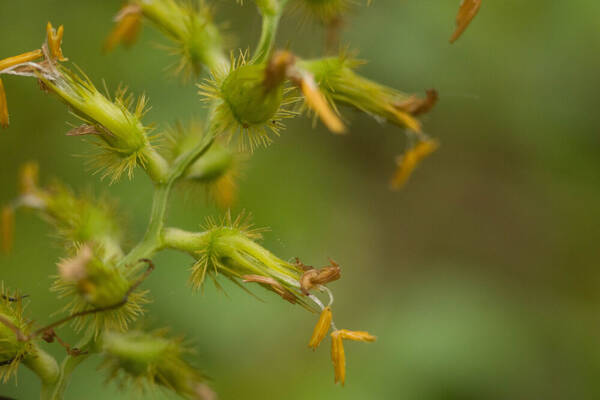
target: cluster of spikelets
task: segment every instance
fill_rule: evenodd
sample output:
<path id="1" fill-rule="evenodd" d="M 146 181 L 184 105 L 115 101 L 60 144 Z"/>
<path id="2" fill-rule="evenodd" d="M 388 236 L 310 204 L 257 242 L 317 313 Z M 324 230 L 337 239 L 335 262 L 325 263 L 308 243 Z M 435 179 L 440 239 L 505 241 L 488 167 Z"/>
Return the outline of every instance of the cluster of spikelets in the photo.
<path id="1" fill-rule="evenodd" d="M 148 103 L 143 95 L 137 100 L 122 87 L 114 97 L 101 93 L 83 73 L 68 69 L 61 47 L 64 28 L 55 29 L 48 23 L 46 42 L 38 49 L 0 61 L 0 74 L 35 77 L 43 90 L 56 94 L 82 122 L 67 135 L 91 137 L 101 150 L 92 160 L 103 175 L 115 180 L 125 174 L 131 177 L 135 167 L 141 167 L 158 186 L 176 183 L 201 184 L 225 207 L 232 205 L 236 181 L 245 150 L 269 144 L 282 130 L 284 120 L 307 112 L 315 115 L 332 133 L 346 133 L 341 106 L 353 108 L 406 130 L 409 148 L 398 160 L 398 167 L 391 183 L 394 188 L 402 187 L 421 160 L 436 150 L 438 143 L 423 132 L 418 116 L 429 111 L 437 102 L 437 93 L 430 89 L 424 97 L 406 94 L 373 81 L 355 72 L 361 62 L 343 53 L 336 57 L 304 59 L 288 51 L 271 51 L 272 40 L 287 0 L 255 0 L 263 19 L 263 35 L 255 55 L 240 51 L 238 56 L 224 57 L 222 33 L 213 21 L 211 9 L 203 0 L 196 3 L 172 0 L 128 0 L 115 18 L 116 26 L 105 42 L 105 50 L 134 43 L 143 21 L 148 21 L 174 42 L 169 51 L 179 56 L 174 71 L 196 79 L 203 70 L 211 75 L 199 84 L 200 94 L 210 110 L 205 126 L 179 124 L 156 135 L 143 119 Z M 111 377 L 123 376 L 122 382 L 133 381 L 139 388 L 155 383 L 190 399 L 211 399 L 214 395 L 205 384 L 205 377 L 186 360 L 187 349 L 180 339 L 169 338 L 163 330 L 149 333 L 128 330 L 128 326 L 142 314 L 147 292 L 138 288 L 154 267 L 149 259 L 136 259 L 127 261 L 123 233 L 110 201 L 77 195 L 57 182 L 42 189 L 38 184 L 36 164 L 27 164 L 22 168 L 19 196 L 1 211 L 2 245 L 7 251 L 12 243 L 15 209 L 32 208 L 53 225 L 68 255 L 59 264 L 54 289 L 70 301 L 63 311 L 68 315 L 52 324 L 34 330 L 22 314 L 22 297 L 2 290 L 0 302 L 0 378 L 9 379 L 21 361 L 38 373 L 48 383 L 59 379 L 56 361 L 37 346 L 36 340 L 59 341 L 71 356 L 79 356 L 89 350 L 103 354 Z M 257 243 L 262 231 L 253 228 L 243 215 L 233 219 L 228 212 L 221 221 L 208 220 L 202 232 L 189 232 L 174 228 L 162 228 L 155 249 L 171 248 L 189 254 L 194 260 L 189 281 L 194 288 L 201 288 L 208 276 L 219 286 L 218 276 L 227 278 L 245 290 L 255 283 L 289 302 L 321 314 L 308 345 L 315 350 L 330 331 L 335 382 L 346 382 L 344 340 L 371 342 L 376 338 L 367 332 L 337 329 L 332 316 L 333 293 L 326 285 L 341 278 L 341 267 L 333 261 L 321 268 L 282 260 Z M 356 3 L 350 0 L 292 0 L 289 4 L 328 26 L 336 25 Z M 70 321 L 96 339 L 96 349 L 75 349 L 62 341 L 53 330 Z M 452 41 L 456 40 L 479 10 L 481 0 L 462 0 Z M 0 125 L 7 126 L 9 121 L 6 94 L 0 78 Z M 238 150 L 229 144 L 233 141 L 239 142 Z M 164 148 L 160 149 L 156 143 L 159 136 Z"/>

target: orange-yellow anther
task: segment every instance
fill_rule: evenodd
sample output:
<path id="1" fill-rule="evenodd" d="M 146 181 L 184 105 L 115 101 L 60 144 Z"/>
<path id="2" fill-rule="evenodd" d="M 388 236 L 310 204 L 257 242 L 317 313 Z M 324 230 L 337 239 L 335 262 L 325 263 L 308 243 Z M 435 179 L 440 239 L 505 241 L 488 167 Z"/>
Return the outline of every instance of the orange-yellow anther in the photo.
<path id="1" fill-rule="evenodd" d="M 43 53 L 41 49 L 36 49 L 36 50 L 28 52 L 15 56 L 7 58 L 0 60 L 0 71 L 26 62 L 34 61 L 42 57 Z"/>
<path id="2" fill-rule="evenodd" d="M 38 186 L 39 166 L 36 162 L 28 162 L 21 167 L 19 178 L 19 187 L 21 195 L 25 195 L 34 194 L 38 190 Z"/>
<path id="3" fill-rule="evenodd" d="M 473 19 L 477 14 L 481 6 L 481 0 L 462 0 L 456 20 L 456 29 L 451 38 L 450 43 L 455 42 L 462 34 L 469 25 Z"/>
<path id="4" fill-rule="evenodd" d="M 376 337 L 364 331 L 351 331 L 346 329 L 342 329 L 338 331 L 342 338 L 355 341 L 370 342 L 374 342 L 376 339 Z"/>
<path id="5" fill-rule="evenodd" d="M 434 140 L 422 140 L 415 147 L 411 149 L 403 156 L 398 161 L 398 167 L 394 176 L 391 182 L 391 187 L 394 189 L 398 189 L 404 186 L 419 163 L 426 157 L 435 151 L 439 147 L 439 143 Z"/>
<path id="6" fill-rule="evenodd" d="M 119 43 L 123 43 L 126 46 L 130 46 L 134 44 L 137 38 L 141 25 L 142 14 L 141 9 L 138 5 L 125 5 L 116 17 L 116 25 L 107 38 L 103 47 L 104 51 L 112 51 Z"/>
<path id="7" fill-rule="evenodd" d="M 331 335 L 332 340 L 331 355 L 332 360 L 334 368 L 334 382 L 336 383 L 341 382 L 342 386 L 345 384 L 346 366 L 345 354 L 343 344 L 343 340 L 342 336 L 339 331 L 334 331 Z"/>
<path id="8" fill-rule="evenodd" d="M 334 375 L 335 383 L 341 382 L 343 386 L 345 382 L 346 372 L 346 362 L 345 353 L 343 345 L 343 341 L 344 339 L 356 341 L 368 342 L 372 342 L 376 340 L 376 337 L 369 334 L 369 333 L 362 331 L 352 331 L 344 329 L 340 329 L 331 333 L 332 343 L 331 355 L 334 368 Z"/>
<path id="9" fill-rule="evenodd" d="M 300 82 L 300 88 L 305 98 L 308 107 L 315 111 L 322 121 L 328 128 L 332 132 L 340 134 L 345 132 L 345 127 L 343 123 L 330 107 L 325 97 L 321 92 L 311 76 L 304 76 Z"/>
<path id="10" fill-rule="evenodd" d="M 63 62 L 68 60 L 63 56 L 61 45 L 64 33 L 64 26 L 60 25 L 56 31 L 49 21 L 46 28 L 47 34 L 47 42 L 51 57 L 59 61 Z"/>
<path id="11" fill-rule="evenodd" d="M 1 217 L 1 223 L 2 251 L 5 253 L 9 253 L 12 248 L 13 244 L 14 234 L 14 208 L 11 206 L 4 206 L 2 210 Z"/>
<path id="12" fill-rule="evenodd" d="M 9 124 L 9 117 L 7 103 L 6 95 L 2 79 L 0 79 L 0 127 L 6 128 Z"/>
<path id="13" fill-rule="evenodd" d="M 315 326 L 313 333 L 308 346 L 315 350 L 326 336 L 328 331 L 329 331 L 332 319 L 332 312 L 330 307 L 324 308 L 316 325 Z"/>

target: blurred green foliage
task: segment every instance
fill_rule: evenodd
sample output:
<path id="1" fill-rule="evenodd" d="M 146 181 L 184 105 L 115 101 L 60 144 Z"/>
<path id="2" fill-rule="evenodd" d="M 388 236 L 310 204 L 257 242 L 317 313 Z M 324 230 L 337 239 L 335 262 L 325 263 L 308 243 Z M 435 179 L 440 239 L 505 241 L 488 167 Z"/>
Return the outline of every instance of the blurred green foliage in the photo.
<path id="1" fill-rule="evenodd" d="M 390 161 L 403 147 L 403 135 L 394 126 L 380 125 L 366 117 L 350 112 L 351 134 L 333 136 L 320 126 L 313 130 L 309 121 L 295 120 L 270 148 L 258 150 L 247 164 L 237 208 L 252 210 L 256 224 L 271 227 L 264 244 L 283 258 L 301 257 L 307 264 L 326 265 L 329 255 L 343 266 L 343 279 L 334 285 L 336 320 L 345 327 L 367 329 L 379 337 L 375 345 L 349 345 L 347 387 L 334 386 L 328 348 L 313 353 L 306 348 L 316 317 L 263 291 L 264 304 L 227 285 L 227 297 L 210 288 L 203 294 L 192 294 L 187 282 L 191 260 L 169 252 L 156 257 L 157 271 L 144 284 L 154 295 L 144 327 L 169 327 L 194 341 L 197 363 L 207 370 L 221 399 L 423 399 L 427 400 L 600 398 L 599 244 L 600 240 L 600 116 L 596 91 L 600 84 L 600 1 L 486 1 L 473 24 L 455 45 L 448 45 L 459 1 L 376 0 L 370 8 L 360 7 L 347 22 L 342 40 L 371 62 L 361 70 L 370 77 L 408 92 L 438 88 L 441 102 L 425 120 L 425 130 L 441 140 L 442 148 L 422 165 L 403 192 L 388 192 L 387 181 L 394 167 Z M 165 69 L 176 61 L 154 45 L 165 41 L 147 26 L 137 46 L 104 56 L 100 50 L 120 1 L 32 0 L 0 1 L 0 58 L 39 47 L 47 20 L 65 25 L 64 53 L 99 85 L 103 78 L 112 91 L 122 82 L 150 97 L 152 109 L 145 119 L 164 125 L 204 115 L 194 85 L 182 83 Z M 39 160 L 43 181 L 57 176 L 70 186 L 118 197 L 133 243 L 142 235 L 149 210 L 151 186 L 143 174 L 108 187 L 83 166 L 91 146 L 64 135 L 73 119 L 59 102 L 41 93 L 33 79 L 5 78 L 11 119 L 11 128 L 0 132 L 0 203 L 9 201 L 16 194 L 16 170 L 25 160 Z M 28 315 L 43 324 L 62 304 L 48 289 L 60 251 L 47 226 L 32 214 L 17 214 L 16 248 L 11 256 L 0 256 L 0 278 L 8 285 L 30 295 Z M 228 23 L 232 46 L 254 46 L 261 22 L 253 6 L 217 0 L 217 21 Z M 129 398 L 131 394 L 103 384 L 104 376 L 96 370 L 97 361 L 89 360 L 75 373 L 67 399 Z M 322 55 L 322 30 L 288 15 L 277 43 L 304 56 Z M 194 230 L 208 214 L 219 214 L 204 199 L 181 192 L 175 195 L 169 213 L 170 224 Z M 39 385 L 32 373 L 21 367 L 17 388 L 13 382 L 0 387 L 0 394 L 25 399 L 38 398 Z M 62 359 L 63 350 L 54 344 L 45 346 Z M 59 330 L 70 341 L 69 328 Z"/>

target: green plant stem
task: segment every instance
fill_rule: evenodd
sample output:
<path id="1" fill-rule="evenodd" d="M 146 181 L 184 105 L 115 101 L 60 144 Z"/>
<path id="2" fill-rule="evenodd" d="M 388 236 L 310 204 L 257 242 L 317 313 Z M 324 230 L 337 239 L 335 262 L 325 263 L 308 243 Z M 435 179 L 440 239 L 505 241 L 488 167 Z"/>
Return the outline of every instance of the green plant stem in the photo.
<path id="1" fill-rule="evenodd" d="M 164 229 L 162 233 L 162 240 L 165 247 L 187 252 L 193 254 L 197 249 L 201 247 L 207 235 L 207 232 L 194 233 L 196 232 L 190 232 L 177 228 L 173 228 L 169 227 Z"/>
<path id="2" fill-rule="evenodd" d="M 141 242 L 136 246 L 119 262 L 119 266 L 129 265 L 137 262 L 143 258 L 150 258 L 158 250 L 163 246 L 161 235 L 164 224 L 169 197 L 173 185 L 178 178 L 185 172 L 188 167 L 209 149 L 214 140 L 214 134 L 209 133 L 196 147 L 180 156 L 173 164 L 168 175 L 167 182 L 163 184 L 156 184 L 155 189 L 150 219 L 145 235 Z"/>
<path id="3" fill-rule="evenodd" d="M 267 14 L 263 15 L 261 36 L 253 57 L 251 63 L 257 64 L 265 62 L 268 58 L 274 44 L 278 26 L 281 18 L 281 13 L 275 14 Z"/>
<path id="4" fill-rule="evenodd" d="M 144 168 L 152 180 L 157 183 L 165 183 L 168 175 L 169 170 L 169 166 L 167 161 L 151 146 L 147 146 L 143 153 L 145 160 Z"/>
<path id="5" fill-rule="evenodd" d="M 35 346 L 29 355 L 24 359 L 23 363 L 40 378 L 42 384 L 41 399 L 51 398 L 48 397 L 51 392 L 54 385 L 59 379 L 59 368 L 55 359 L 50 355 L 36 345 Z"/>
<path id="6" fill-rule="evenodd" d="M 119 262 L 118 266 L 120 267 L 133 264 L 143 258 L 149 258 L 162 246 L 160 234 L 163 226 L 169 197 L 173 182 L 170 181 L 165 184 L 156 184 L 154 193 L 152 206 L 149 223 L 144 236 L 142 240 Z"/>

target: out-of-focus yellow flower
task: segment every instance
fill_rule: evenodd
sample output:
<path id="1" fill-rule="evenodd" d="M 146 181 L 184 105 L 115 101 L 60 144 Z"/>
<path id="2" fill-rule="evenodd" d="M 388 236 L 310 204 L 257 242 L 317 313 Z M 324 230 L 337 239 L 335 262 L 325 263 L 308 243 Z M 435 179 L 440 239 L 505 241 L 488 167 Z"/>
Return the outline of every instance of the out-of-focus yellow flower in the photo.
<path id="1" fill-rule="evenodd" d="M 39 178 L 39 165 L 35 162 L 27 162 L 21 167 L 19 177 L 19 184 L 20 194 L 25 196 L 26 195 L 35 194 L 39 190 L 38 186 Z"/>
<path id="2" fill-rule="evenodd" d="M 9 117 L 7 104 L 6 95 L 2 79 L 0 79 L 0 126 L 4 128 L 8 127 L 9 123 Z"/>
<path id="3" fill-rule="evenodd" d="M 427 139 L 425 140 L 419 141 L 417 145 L 411 149 L 398 159 L 398 167 L 391 182 L 391 187 L 394 189 L 399 189 L 404 186 L 419 163 L 426 157 L 435 151 L 439 146 L 439 142 L 435 140 Z"/>
<path id="4" fill-rule="evenodd" d="M 308 346 L 315 350 L 326 336 L 328 331 L 329 331 L 332 319 L 332 312 L 330 307 L 325 307 L 321 313 L 320 317 L 315 327 L 311 338 Z"/>
<path id="5" fill-rule="evenodd" d="M 103 46 L 104 51 L 112 51 L 119 43 L 123 43 L 126 46 L 130 46 L 134 44 L 137 39 L 141 26 L 142 10 L 140 6 L 136 4 L 126 4 L 120 11 L 115 18 L 116 25 L 107 38 Z"/>

